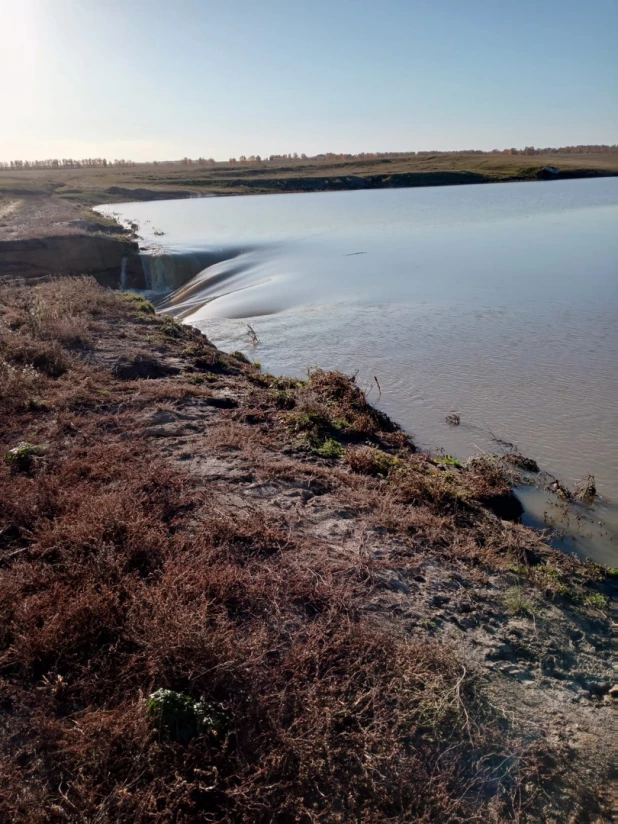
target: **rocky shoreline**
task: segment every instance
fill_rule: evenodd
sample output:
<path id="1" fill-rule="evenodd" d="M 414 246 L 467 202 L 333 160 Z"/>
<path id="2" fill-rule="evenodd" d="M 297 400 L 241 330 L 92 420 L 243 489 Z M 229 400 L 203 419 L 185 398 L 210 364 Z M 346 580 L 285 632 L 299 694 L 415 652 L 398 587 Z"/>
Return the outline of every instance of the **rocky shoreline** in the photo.
<path id="1" fill-rule="evenodd" d="M 547 546 L 539 533 L 506 519 L 511 492 L 506 477 L 491 459 L 460 467 L 419 452 L 397 425 L 369 405 L 353 378 L 317 370 L 304 381 L 275 378 L 239 354 L 220 353 L 201 333 L 155 314 L 151 305 L 135 294 L 116 295 L 88 279 L 65 278 L 35 286 L 4 280 L 0 314 L 0 374 L 6 388 L 1 404 L 2 499 L 0 505 L 0 724 L 0 816 L 12 821 L 384 821 L 607 822 L 611 820 L 609 732 L 614 708 L 610 607 L 615 581 L 603 567 L 578 561 Z M 182 701 L 182 723 L 169 715 L 170 701 Z"/>

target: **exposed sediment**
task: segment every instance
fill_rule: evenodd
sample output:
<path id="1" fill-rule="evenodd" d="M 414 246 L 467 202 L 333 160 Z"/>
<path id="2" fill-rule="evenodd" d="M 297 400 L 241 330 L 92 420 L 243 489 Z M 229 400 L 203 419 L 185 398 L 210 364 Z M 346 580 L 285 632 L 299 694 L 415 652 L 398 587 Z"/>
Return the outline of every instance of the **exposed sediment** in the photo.
<path id="1" fill-rule="evenodd" d="M 133 234 L 112 220 L 105 219 L 83 206 L 66 201 L 58 197 L 24 193 L 20 198 L 5 201 L 0 216 L 0 276 L 17 276 L 27 279 L 40 279 L 48 276 L 90 274 L 103 284 L 113 287 L 120 287 L 122 274 L 127 285 L 136 288 L 144 288 L 144 276 L 139 255 L 139 246 Z"/>
<path id="2" fill-rule="evenodd" d="M 120 286 L 123 261 L 127 278 L 126 285 L 136 288 L 144 288 L 144 279 L 139 257 L 139 245 L 133 240 L 89 234 L 68 234 L 19 240 L 0 240 L 0 275 L 20 276 L 27 279 L 58 275 L 77 275 L 86 273 L 93 276 L 103 284 L 116 288 Z"/>

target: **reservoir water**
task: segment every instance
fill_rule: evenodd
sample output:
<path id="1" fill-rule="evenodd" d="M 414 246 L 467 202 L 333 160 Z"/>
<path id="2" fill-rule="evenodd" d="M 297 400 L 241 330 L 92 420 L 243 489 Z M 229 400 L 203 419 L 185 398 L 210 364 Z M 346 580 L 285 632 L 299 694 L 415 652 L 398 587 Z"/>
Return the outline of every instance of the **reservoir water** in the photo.
<path id="1" fill-rule="evenodd" d="M 523 454 L 537 460 L 542 469 L 571 488 L 590 474 L 594 475 L 599 496 L 594 505 L 563 510 L 550 492 L 521 489 L 528 523 L 568 530 L 558 541 L 566 549 L 616 567 L 618 544 L 618 177 L 582 180 L 266 196 L 211 198 L 113 205 L 99 210 L 138 223 L 152 287 L 166 293 L 163 307 L 203 330 L 221 349 L 243 351 L 272 373 L 301 376 L 315 365 L 357 374 L 372 401 L 399 422 L 422 448 L 443 450 L 462 460 L 475 453 L 499 451 L 495 438 L 515 444 Z M 460 426 L 449 425 L 444 418 L 453 411 L 461 417 Z M 247 324 L 254 328 L 260 343 L 252 346 Z"/>

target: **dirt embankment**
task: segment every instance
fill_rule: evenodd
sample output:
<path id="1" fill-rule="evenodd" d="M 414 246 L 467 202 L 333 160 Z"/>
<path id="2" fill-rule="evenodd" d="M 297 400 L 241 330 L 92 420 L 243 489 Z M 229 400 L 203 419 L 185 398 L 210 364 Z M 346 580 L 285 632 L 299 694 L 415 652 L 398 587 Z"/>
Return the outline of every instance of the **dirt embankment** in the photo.
<path id="1" fill-rule="evenodd" d="M 35 287 L 4 286 L 0 312 L 0 452 L 7 455 L 0 465 L 0 819 L 15 822 L 342 822 L 610 822 L 608 781 L 612 705 L 611 638 L 608 605 L 612 581 L 601 567 L 575 561 L 546 546 L 538 534 L 493 513 L 510 496 L 504 477 L 490 459 L 466 469 L 418 452 L 398 427 L 369 404 L 352 378 L 318 370 L 302 382 L 272 377 L 240 355 L 225 355 L 196 331 L 159 316 L 137 295 L 114 296 L 89 280 L 65 279 Z"/>
<path id="2" fill-rule="evenodd" d="M 83 205 L 72 203 L 51 195 L 27 192 L 13 193 L 0 202 L 0 275 L 18 276 L 29 279 L 37 279 L 50 275 L 75 275 L 86 273 L 93 275 L 102 283 L 114 287 L 120 286 L 120 274 L 124 264 L 127 283 L 135 288 L 144 288 L 144 277 L 139 258 L 139 246 L 134 236 L 115 222 L 101 217 Z"/>

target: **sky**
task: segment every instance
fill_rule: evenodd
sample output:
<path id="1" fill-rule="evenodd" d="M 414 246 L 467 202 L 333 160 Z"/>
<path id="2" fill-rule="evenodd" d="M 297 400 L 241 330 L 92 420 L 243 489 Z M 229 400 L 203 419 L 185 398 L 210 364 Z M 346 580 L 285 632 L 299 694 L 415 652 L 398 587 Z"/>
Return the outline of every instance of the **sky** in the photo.
<path id="1" fill-rule="evenodd" d="M 219 159 L 252 154 L 480 149 L 618 142 L 618 0 L 328 0 L 16 0 L 0 0 L 0 160 L 99 157 L 145 160 L 204 156 Z"/>

